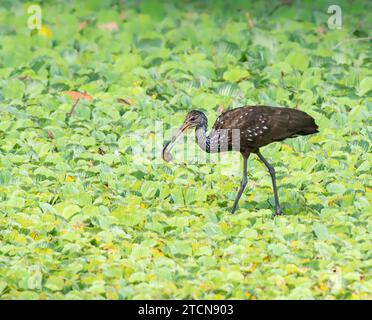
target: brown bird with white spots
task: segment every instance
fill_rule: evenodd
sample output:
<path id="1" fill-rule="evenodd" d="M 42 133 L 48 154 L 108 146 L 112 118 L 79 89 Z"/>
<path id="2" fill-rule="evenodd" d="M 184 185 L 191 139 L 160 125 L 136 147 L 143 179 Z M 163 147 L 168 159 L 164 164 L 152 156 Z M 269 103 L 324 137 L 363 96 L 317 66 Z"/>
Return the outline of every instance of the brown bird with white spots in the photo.
<path id="1" fill-rule="evenodd" d="M 195 110 L 189 112 L 183 124 L 176 134 L 166 144 L 163 149 L 162 156 L 165 161 L 169 161 L 171 157 L 169 152 L 177 139 L 188 129 L 195 128 L 196 141 L 201 149 L 209 153 L 213 153 L 227 151 L 237 151 L 241 153 L 244 161 L 243 172 L 243 176 L 238 193 L 233 206 L 231 212 L 234 213 L 240 198 L 247 184 L 247 162 L 251 153 L 255 153 L 267 168 L 271 176 L 272 180 L 276 210 L 274 212 L 278 215 L 282 214 L 277 192 L 275 170 L 261 154 L 259 148 L 276 141 L 281 141 L 287 138 L 292 138 L 301 135 L 308 135 L 318 132 L 318 127 L 313 118 L 303 111 L 288 108 L 284 108 L 264 106 L 247 106 L 230 110 L 220 115 L 217 119 L 208 137 L 206 133 L 208 122 L 207 118 L 203 112 Z"/>

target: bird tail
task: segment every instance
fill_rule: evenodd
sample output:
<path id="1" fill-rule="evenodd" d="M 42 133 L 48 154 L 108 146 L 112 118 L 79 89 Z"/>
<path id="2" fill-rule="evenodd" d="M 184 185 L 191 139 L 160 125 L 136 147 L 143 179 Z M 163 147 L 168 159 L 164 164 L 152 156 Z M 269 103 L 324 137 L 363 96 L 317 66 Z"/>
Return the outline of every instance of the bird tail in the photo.
<path id="1" fill-rule="evenodd" d="M 290 117 L 289 125 L 290 123 L 290 129 L 294 131 L 296 135 L 306 135 L 313 134 L 319 132 L 319 128 L 315 121 L 311 116 L 304 112 L 299 110 L 292 109 L 294 114 L 293 113 L 293 117 Z"/>

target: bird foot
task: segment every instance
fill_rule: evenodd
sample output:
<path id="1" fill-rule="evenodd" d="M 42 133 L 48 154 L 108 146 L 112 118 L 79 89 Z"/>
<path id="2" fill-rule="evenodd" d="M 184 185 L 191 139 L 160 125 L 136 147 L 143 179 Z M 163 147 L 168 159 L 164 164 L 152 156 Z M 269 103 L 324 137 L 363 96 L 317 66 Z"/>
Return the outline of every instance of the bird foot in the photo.
<path id="1" fill-rule="evenodd" d="M 279 216 L 283 215 L 283 210 L 282 212 L 281 208 L 277 209 L 276 210 L 274 214 L 273 213 L 274 218 L 275 216 Z M 231 214 L 235 214 L 233 213 L 235 212 L 237 208 L 235 207 L 233 207 L 230 211 Z"/>
<path id="2" fill-rule="evenodd" d="M 282 210 L 280 209 L 282 208 L 277 208 L 275 214 L 274 212 L 274 216 L 279 216 L 283 214 Z"/>

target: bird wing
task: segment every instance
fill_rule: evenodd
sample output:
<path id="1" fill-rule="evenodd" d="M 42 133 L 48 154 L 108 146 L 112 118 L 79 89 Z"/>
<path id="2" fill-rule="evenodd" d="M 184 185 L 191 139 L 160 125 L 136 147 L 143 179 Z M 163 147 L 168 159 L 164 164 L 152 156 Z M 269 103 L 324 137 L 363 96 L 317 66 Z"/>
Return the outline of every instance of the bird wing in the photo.
<path id="1" fill-rule="evenodd" d="M 249 141 L 254 141 L 258 139 L 258 137 L 263 135 L 269 132 L 270 128 L 268 124 L 270 120 L 270 113 L 263 107 L 259 107 L 253 106 L 251 107 L 242 107 L 227 111 L 218 117 L 214 125 L 212 130 L 219 131 L 236 129 L 240 130 L 241 139 L 245 139 Z"/>
<path id="2" fill-rule="evenodd" d="M 240 133 L 240 143 L 243 145 L 247 144 L 253 147 L 257 147 L 262 146 L 274 141 L 280 141 L 298 134 L 307 134 L 317 132 L 317 127 L 313 118 L 300 110 L 285 108 L 262 106 L 248 106 L 230 110 L 220 115 L 217 119 L 212 129 L 213 132 L 223 132 L 223 129 L 227 130 L 238 129 Z"/>

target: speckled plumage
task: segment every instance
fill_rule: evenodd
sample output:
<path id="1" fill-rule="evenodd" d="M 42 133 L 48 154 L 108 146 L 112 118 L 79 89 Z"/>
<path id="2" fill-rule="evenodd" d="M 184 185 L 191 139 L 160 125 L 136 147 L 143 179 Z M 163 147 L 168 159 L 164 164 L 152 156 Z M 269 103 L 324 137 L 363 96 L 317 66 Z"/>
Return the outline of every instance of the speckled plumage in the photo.
<path id="1" fill-rule="evenodd" d="M 211 142 L 220 143 L 220 151 L 239 151 L 243 154 L 255 152 L 261 147 L 275 141 L 281 141 L 287 138 L 310 134 L 318 132 L 318 128 L 313 118 L 304 112 L 296 109 L 272 107 L 266 106 L 247 106 L 230 110 L 220 115 L 217 119 L 212 128 L 209 138 Z M 239 130 L 240 143 L 239 150 L 234 149 L 235 142 L 233 130 Z M 219 148 L 210 148 L 214 151 Z"/>

